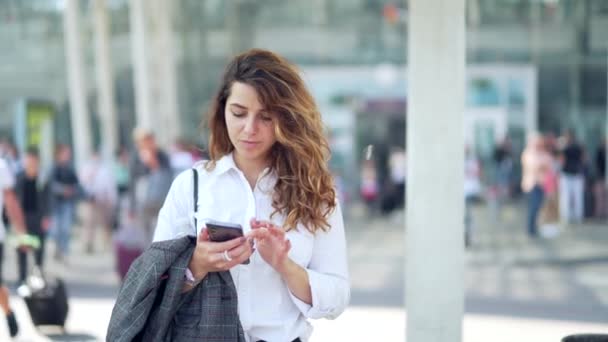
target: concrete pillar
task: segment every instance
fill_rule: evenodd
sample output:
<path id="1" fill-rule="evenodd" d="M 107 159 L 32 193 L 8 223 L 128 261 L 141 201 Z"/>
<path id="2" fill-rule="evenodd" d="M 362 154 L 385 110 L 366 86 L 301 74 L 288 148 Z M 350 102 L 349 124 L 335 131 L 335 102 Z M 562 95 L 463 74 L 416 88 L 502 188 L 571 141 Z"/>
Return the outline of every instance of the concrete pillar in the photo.
<path id="1" fill-rule="evenodd" d="M 527 83 L 527 87 L 532 87 L 532 89 L 527 92 L 532 95 L 525 105 L 532 108 L 532 110 L 526 110 L 527 115 L 525 119 L 526 137 L 538 131 L 538 110 L 537 101 L 538 97 L 537 92 L 538 87 L 537 82 L 538 66 L 540 65 L 541 51 L 541 32 L 542 24 L 541 20 L 543 3 L 539 2 L 534 2 L 530 4 L 531 18 L 530 51 L 531 60 L 534 70 L 530 76 Z"/>
<path id="2" fill-rule="evenodd" d="M 181 133 L 181 122 L 178 108 L 175 51 L 173 36 L 172 19 L 173 2 L 169 0 L 131 0 L 131 29 L 133 66 L 135 75 L 137 126 L 149 129 L 156 133 L 157 138 L 161 145 L 166 145 Z"/>
<path id="3" fill-rule="evenodd" d="M 86 96 L 87 87 L 85 79 L 80 26 L 80 21 L 79 0 L 66 0 L 64 12 L 64 28 L 67 69 L 72 132 L 72 136 L 75 164 L 77 167 L 86 160 L 92 151 L 91 144 L 92 136 Z"/>
<path id="4" fill-rule="evenodd" d="M 98 109 L 101 125 L 101 133 L 102 153 L 105 158 L 110 159 L 117 148 L 118 143 L 117 120 L 114 93 L 114 83 L 110 49 L 109 26 L 109 21 L 107 13 L 106 0 L 94 0 L 93 7 L 95 46 L 95 56 L 98 100 Z"/>
<path id="5" fill-rule="evenodd" d="M 407 340 L 414 342 L 461 342 L 464 299 L 464 238 L 463 219 L 464 215 L 463 172 L 464 138 L 463 134 L 465 51 L 465 0 L 411 0 L 409 16 L 407 142 L 408 155 L 407 170 L 408 176 L 406 226 L 406 292 L 407 314 Z"/>
<path id="6" fill-rule="evenodd" d="M 527 88 L 526 93 L 531 95 L 525 106 L 526 106 L 526 114 L 526 121 L 525 125 L 526 129 L 526 137 L 538 131 L 538 121 L 539 123 L 538 115 L 538 68 L 534 67 L 534 69 L 529 72 L 527 79 L 528 81 L 526 87 Z"/>
<path id="7" fill-rule="evenodd" d="M 148 51 L 146 39 L 147 34 L 146 25 L 146 0 L 130 0 L 130 21 L 132 56 L 132 63 L 134 75 L 135 100 L 136 114 L 136 126 L 148 129 L 152 129 L 151 97 L 149 86 L 149 71 Z"/>
<path id="8" fill-rule="evenodd" d="M 530 41 L 530 52 L 532 64 L 536 66 L 539 65 L 540 56 L 541 30 L 541 17 L 544 4 L 540 2 L 535 2 L 530 4 L 530 13 L 531 29 L 531 33 L 529 37 Z"/>
<path id="9" fill-rule="evenodd" d="M 569 115 L 570 123 L 568 128 L 572 129 L 579 141 L 585 140 L 585 131 L 581 116 L 581 76 L 583 59 L 582 56 L 582 48 L 581 37 L 583 37 L 585 26 L 584 20 L 585 2 L 581 1 L 577 2 L 573 2 L 573 14 L 575 33 L 573 37 L 572 46 L 572 57 L 569 66 L 569 92 L 570 98 Z"/>
<path id="10" fill-rule="evenodd" d="M 181 133 L 180 125 L 181 123 L 181 118 L 178 112 L 177 89 L 176 68 L 174 38 L 174 34 L 172 24 L 174 1 L 170 0 L 155 0 L 150 2 L 151 8 L 150 14 L 151 16 L 150 36 L 151 42 L 154 52 L 152 65 L 155 67 L 150 71 L 154 78 L 155 82 L 152 82 L 153 90 L 153 100 L 157 101 L 155 108 L 158 108 L 157 118 L 159 119 L 159 126 L 163 129 L 157 132 L 158 139 L 161 145 L 166 146 L 173 142 Z"/>

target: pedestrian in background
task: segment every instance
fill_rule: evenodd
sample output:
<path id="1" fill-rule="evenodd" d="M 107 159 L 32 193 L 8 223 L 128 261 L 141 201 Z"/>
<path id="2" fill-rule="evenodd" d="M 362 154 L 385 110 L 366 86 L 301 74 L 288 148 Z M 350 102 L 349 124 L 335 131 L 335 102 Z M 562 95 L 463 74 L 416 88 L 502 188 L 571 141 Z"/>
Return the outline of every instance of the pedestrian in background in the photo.
<path id="1" fill-rule="evenodd" d="M 17 174 L 18 174 L 22 167 L 21 163 L 17 149 L 13 143 L 6 139 L 2 139 L 0 142 L 0 158 L 2 158 L 6 164 L 10 173 L 11 177 L 10 179 L 14 180 Z M 6 210 L 0 206 L 0 211 L 2 214 L 2 221 L 5 226 L 9 224 L 9 219 Z"/>
<path id="2" fill-rule="evenodd" d="M 72 157 L 71 148 L 67 145 L 60 144 L 56 149 L 55 158 L 55 164 L 52 169 L 49 183 L 52 201 L 53 223 L 51 234 L 56 244 L 55 258 L 60 261 L 65 261 L 65 257 L 68 255 L 72 228 L 74 221 L 74 214 L 76 203 L 81 193 L 78 177 L 72 163 Z"/>
<path id="3" fill-rule="evenodd" d="M 171 169 L 159 161 L 158 156 L 153 150 L 145 148 L 139 150 L 140 158 L 147 169 L 147 173 L 141 177 L 137 184 L 138 188 L 137 190 L 138 194 L 137 199 L 140 221 L 146 233 L 148 244 L 152 241 L 154 229 L 156 227 L 157 217 L 169 190 L 173 179 L 173 174 Z"/>
<path id="4" fill-rule="evenodd" d="M 481 181 L 482 173 L 481 163 L 475 154 L 468 145 L 465 147 L 464 176 L 463 191 L 465 199 L 465 215 L 464 219 L 465 227 L 465 246 L 468 247 L 471 245 L 472 241 L 474 227 L 473 226 L 473 219 L 472 208 L 473 204 L 480 201 L 482 196 L 482 185 Z"/>
<path id="5" fill-rule="evenodd" d="M 595 217 L 598 218 L 603 219 L 608 217 L 608 189 L 606 185 L 606 151 L 608 143 L 608 138 L 606 140 L 600 143 L 597 149 L 594 160 L 595 168 L 594 201 L 595 206 L 594 211 Z"/>
<path id="6" fill-rule="evenodd" d="M 49 196 L 48 192 L 48 188 L 40 175 L 40 162 L 37 148 L 29 148 L 25 154 L 23 171 L 18 174 L 16 179 L 15 192 L 22 208 L 24 212 L 27 234 L 34 236 L 39 240 L 38 248 L 33 251 L 35 264 L 41 271 L 43 268 L 47 232 L 50 226 Z M 28 255 L 31 251 L 21 246 L 17 249 L 18 261 L 18 279 L 20 283 L 25 283 L 28 272 Z"/>
<path id="7" fill-rule="evenodd" d="M 377 173 L 375 163 L 375 161 L 366 159 L 362 162 L 361 167 L 360 193 L 363 200 L 366 206 L 367 210 L 367 214 L 371 216 L 375 215 L 377 211 L 377 202 L 379 194 L 379 186 Z"/>
<path id="8" fill-rule="evenodd" d="M 116 153 L 113 167 L 114 177 L 116 188 L 117 198 L 113 212 L 112 225 L 113 230 L 118 230 L 121 223 L 120 221 L 123 216 L 123 209 L 133 203 L 124 203 L 129 201 L 129 188 L 131 175 L 129 166 L 130 158 L 129 150 L 123 146 Z"/>
<path id="9" fill-rule="evenodd" d="M 23 212 L 14 190 L 15 179 L 8 165 L 3 158 L 0 158 L 0 208 L 5 206 L 7 215 L 10 221 L 12 227 L 16 232 L 21 234 L 26 231 Z M 0 222 L 0 285 L 3 285 L 3 270 L 4 248 L 4 243 L 6 236 L 6 228 L 2 219 Z"/>
<path id="10" fill-rule="evenodd" d="M 584 215 L 584 160 L 583 149 L 576 139 L 573 132 L 569 130 L 564 135 L 564 145 L 562 150 L 560 159 L 561 163 L 561 170 L 559 186 L 560 214 L 563 223 L 581 223 Z"/>
<path id="11" fill-rule="evenodd" d="M 170 159 L 166 152 L 158 146 L 154 133 L 146 128 L 138 127 L 133 130 L 133 138 L 135 145 L 135 149 L 131 155 L 130 168 L 130 179 L 131 183 L 129 187 L 132 192 L 131 194 L 135 197 L 137 190 L 137 183 L 148 174 L 150 170 L 149 168 L 142 159 L 142 151 L 146 150 L 155 155 L 155 159 L 161 168 L 170 168 Z"/>
<path id="12" fill-rule="evenodd" d="M 131 177 L 131 189 L 132 195 L 129 207 L 136 211 L 136 218 L 145 231 L 148 238 L 148 242 L 152 242 L 153 232 L 159 211 L 170 187 L 173 176 L 168 155 L 158 147 L 154 134 L 150 131 L 140 128 L 136 128 L 133 135 L 136 145 L 136 150 L 132 160 Z"/>
<path id="13" fill-rule="evenodd" d="M 550 152 L 552 150 L 548 149 L 547 153 L 549 160 L 550 166 L 544 174 L 543 178 L 542 187 L 544 195 L 544 199 L 540 215 L 540 232 L 541 236 L 549 238 L 556 237 L 560 233 L 558 225 L 559 223 L 559 207 L 558 188 L 560 164 L 555 155 Z M 544 140 L 546 148 L 548 142 L 546 136 Z"/>
<path id="14" fill-rule="evenodd" d="M 191 168 L 194 163 L 194 159 L 192 154 L 189 150 L 187 141 L 183 139 L 176 139 L 176 140 L 170 150 L 169 155 L 170 164 L 174 175 L 177 175 L 183 171 Z"/>
<path id="15" fill-rule="evenodd" d="M 104 160 L 99 151 L 94 151 L 89 159 L 81 168 L 79 175 L 80 183 L 84 191 L 84 200 L 82 206 L 82 220 L 85 236 L 85 249 L 88 254 L 93 253 L 98 230 L 101 230 L 101 239 L 103 244 L 103 248 L 107 248 L 111 245 L 112 222 L 114 218 L 113 214 L 116 209 L 118 198 L 115 175 L 113 165 L 110 161 Z"/>
<path id="16" fill-rule="evenodd" d="M 15 180 L 14 174 L 4 159 L 0 156 L 0 208 L 5 208 L 7 216 L 10 221 L 12 227 L 17 234 L 22 234 L 26 232 L 24 214 L 14 190 Z M 18 325 L 14 314 L 9 304 L 9 294 L 8 289 L 4 284 L 3 274 L 4 244 L 6 237 L 6 228 L 3 220 L 0 220 L 0 308 L 5 316 L 9 329 L 10 336 L 13 337 L 18 333 Z"/>
<path id="17" fill-rule="evenodd" d="M 502 216 L 500 215 L 502 207 L 510 196 L 511 194 L 513 175 L 513 168 L 514 164 L 511 140 L 506 136 L 495 149 L 493 155 L 493 159 L 496 172 L 494 200 L 496 201 L 495 215 L 499 220 Z"/>
<path id="18" fill-rule="evenodd" d="M 4 314 L 9 332 L 10 337 L 15 337 L 19 331 L 19 327 L 14 313 L 10 306 L 9 299 L 9 289 L 5 286 L 0 286 L 0 309 Z"/>
<path id="19" fill-rule="evenodd" d="M 527 144 L 521 156 L 522 172 L 522 181 L 521 185 L 522 189 L 528 196 L 527 230 L 530 237 L 538 237 L 538 214 L 543 205 L 544 195 L 543 184 L 545 180 L 545 174 L 551 167 L 550 157 L 544 146 L 543 137 L 538 134 L 534 134 L 528 138 Z"/>

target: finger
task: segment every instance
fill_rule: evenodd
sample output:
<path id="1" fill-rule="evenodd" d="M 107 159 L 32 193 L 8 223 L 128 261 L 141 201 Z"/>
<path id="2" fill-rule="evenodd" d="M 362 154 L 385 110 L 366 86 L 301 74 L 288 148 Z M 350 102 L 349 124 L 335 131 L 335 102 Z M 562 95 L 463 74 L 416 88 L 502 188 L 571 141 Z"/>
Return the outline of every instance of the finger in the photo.
<path id="1" fill-rule="evenodd" d="M 253 229 L 245 235 L 246 238 L 251 239 L 261 239 L 270 236 L 268 230 L 265 228 L 255 228 Z"/>
<path id="2" fill-rule="evenodd" d="M 272 222 L 271 222 L 267 220 L 258 220 L 256 219 L 254 223 L 254 226 L 259 227 L 264 227 L 269 228 L 267 227 L 273 226 Z"/>
<path id="3" fill-rule="evenodd" d="M 234 258 L 239 256 L 244 252 L 251 249 L 252 248 L 250 244 L 248 243 L 244 243 L 234 248 L 227 251 L 228 255 L 230 258 Z"/>
<path id="4" fill-rule="evenodd" d="M 226 265 L 228 262 L 225 258 L 223 254 L 223 252 L 215 252 L 209 254 L 209 264 L 219 270 L 226 269 Z"/>
<path id="5" fill-rule="evenodd" d="M 286 240 L 285 244 L 284 245 L 283 251 L 287 254 L 290 250 L 291 248 L 291 244 L 290 240 Z"/>
<path id="6" fill-rule="evenodd" d="M 198 237 L 198 241 L 201 242 L 205 241 L 209 241 L 209 236 L 208 232 L 206 228 L 202 228 L 200 232 Z"/>
<path id="7" fill-rule="evenodd" d="M 244 237 L 238 237 L 240 238 L 236 238 L 223 242 L 210 242 L 209 245 L 209 250 L 212 252 L 219 252 L 223 253 L 223 251 L 228 250 L 230 250 L 246 242 L 246 238 Z"/>
<path id="8" fill-rule="evenodd" d="M 256 228 L 268 227 L 268 226 L 272 224 L 270 221 L 264 220 L 259 220 L 255 218 L 252 218 L 250 222 L 251 228 L 255 229 Z"/>
<path id="9" fill-rule="evenodd" d="M 251 228 L 254 229 L 258 229 L 266 227 L 266 226 L 262 221 L 258 221 L 256 222 L 252 222 L 251 224 Z"/>
<path id="10" fill-rule="evenodd" d="M 235 257 L 233 258 L 236 263 L 236 264 L 240 264 L 244 262 L 245 260 L 249 259 L 254 252 L 256 250 L 253 248 L 246 248 L 239 254 Z"/>
<path id="11" fill-rule="evenodd" d="M 268 229 L 271 234 L 276 237 L 283 240 L 285 239 L 285 235 L 286 235 L 284 230 L 277 227 L 273 225 L 274 226 L 269 227 Z"/>
<path id="12" fill-rule="evenodd" d="M 237 265 L 241 264 L 250 257 L 253 253 L 253 248 L 249 247 L 245 247 L 249 244 L 244 244 L 244 248 L 238 247 L 230 251 L 225 252 L 228 254 L 230 260 L 229 261 L 225 258 L 224 253 L 219 254 L 221 261 L 219 261 L 219 268 L 226 270 L 230 269 Z"/>
<path id="13" fill-rule="evenodd" d="M 259 227 L 260 225 L 260 221 L 259 221 L 254 217 L 250 219 L 250 225 L 252 228 L 255 227 Z"/>

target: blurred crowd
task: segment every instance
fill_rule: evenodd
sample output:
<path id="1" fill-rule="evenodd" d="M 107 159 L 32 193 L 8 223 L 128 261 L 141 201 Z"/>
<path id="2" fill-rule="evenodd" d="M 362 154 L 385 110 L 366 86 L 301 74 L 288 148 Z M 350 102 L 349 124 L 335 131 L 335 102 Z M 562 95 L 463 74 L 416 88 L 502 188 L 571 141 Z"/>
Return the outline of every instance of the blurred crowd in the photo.
<path id="1" fill-rule="evenodd" d="M 527 228 L 530 236 L 558 234 L 558 228 L 573 224 L 578 224 L 587 218 L 605 219 L 608 215 L 608 206 L 606 188 L 606 141 L 600 142 L 595 151 L 588 151 L 582 143 L 578 141 L 573 131 L 568 131 L 558 138 L 552 134 L 536 134 L 530 137 L 521 157 L 522 173 L 521 189 L 527 194 L 528 213 L 527 218 Z"/>
<path id="2" fill-rule="evenodd" d="M 519 157 L 513 149 L 511 141 L 508 137 L 496 145 L 490 158 L 480 158 L 469 146 L 465 147 L 464 171 L 465 223 L 465 243 L 470 244 L 473 222 L 470 206 L 483 201 L 488 204 L 496 219 L 500 219 L 505 202 L 524 196 L 527 209 L 526 218 L 527 232 L 532 237 L 552 237 L 559 234 L 560 230 L 568 225 L 581 223 L 585 219 L 607 219 L 608 209 L 606 174 L 606 146 L 608 142 L 600 141 L 594 149 L 587 149 L 585 145 L 578 141 L 572 131 L 567 131 L 560 137 L 552 133 L 531 135 L 527 140 L 527 144 Z M 384 161 L 389 172 L 383 178 L 380 174 L 379 160 L 373 158 L 372 153 L 367 153 L 361 164 L 360 175 L 360 198 L 366 205 L 370 215 L 378 214 L 385 215 L 404 207 L 405 189 L 407 181 L 406 153 L 403 148 L 394 147 Z"/>
<path id="3" fill-rule="evenodd" d="M 10 245 L 17 247 L 18 261 L 18 281 L 23 283 L 28 274 L 28 250 L 19 247 L 33 243 L 35 267 L 43 268 L 47 237 L 54 244 L 53 255 L 58 261 L 67 262 L 74 226 L 83 229 L 79 233 L 87 253 L 95 253 L 96 249 L 115 249 L 118 273 L 123 277 L 130 264 L 152 240 L 157 216 L 174 177 L 179 173 L 205 157 L 198 146 L 178 139 L 167 152 L 159 147 L 152 132 L 137 127 L 133 133 L 132 148 L 121 147 L 111 159 L 96 151 L 76 169 L 73 164 L 71 146 L 61 144 L 56 147 L 53 164 L 42 167 L 38 151 L 32 147 L 19 156 L 16 147 L 7 140 L 0 140 L 0 158 L 4 161 L 14 178 L 13 189 L 23 212 L 27 235 Z M 497 144 L 490 159 L 482 161 L 468 145 L 464 152 L 465 244 L 470 245 L 473 226 L 471 208 L 475 203 L 486 202 L 499 220 L 504 203 L 524 194 L 527 207 L 526 222 L 528 234 L 532 237 L 557 235 L 563 227 L 591 218 L 604 219 L 608 217 L 608 199 L 605 177 L 606 143 L 602 142 L 593 150 L 587 150 L 569 130 L 561 136 L 550 134 L 537 134 L 530 136 L 520 156 L 516 155 L 508 138 Z M 368 216 L 387 215 L 405 207 L 405 192 L 407 181 L 407 157 L 405 148 L 392 147 L 381 161 L 386 164 L 379 167 L 378 154 L 373 152 L 374 146 L 369 145 L 360 166 L 359 199 L 366 207 Z M 4 235 L 0 235 L 0 245 L 6 245 Z M 3 212 L 3 222 L 9 223 Z"/>
<path id="4" fill-rule="evenodd" d="M 117 256 L 117 270 L 122 278 L 131 263 L 152 240 L 157 215 L 175 175 L 190 167 L 204 156 L 198 147 L 183 140 L 177 140 L 168 151 L 160 149 L 152 132 L 137 127 L 133 133 L 133 148 L 121 147 L 112 158 L 107 158 L 99 151 L 94 152 L 76 168 L 72 158 L 71 146 L 63 144 L 56 146 L 52 165 L 41 166 L 41 159 L 37 148 L 28 148 L 23 155 L 19 155 L 14 145 L 6 139 L 0 140 L 0 158 L 7 166 L 13 179 L 7 183 L 15 194 L 24 218 L 26 234 L 8 234 L 20 237 L 14 241 L 6 241 L 0 237 L 0 246 L 16 247 L 18 255 L 18 281 L 23 284 L 32 268 L 27 265 L 28 253 L 33 251 L 35 266 L 42 271 L 47 240 L 53 245 L 52 254 L 57 261 L 68 264 L 74 226 L 83 229 L 76 234 L 81 238 L 86 253 L 93 254 L 100 250 L 114 249 Z M 3 211 L 3 219 L 6 227 L 12 227 L 6 215 Z"/>

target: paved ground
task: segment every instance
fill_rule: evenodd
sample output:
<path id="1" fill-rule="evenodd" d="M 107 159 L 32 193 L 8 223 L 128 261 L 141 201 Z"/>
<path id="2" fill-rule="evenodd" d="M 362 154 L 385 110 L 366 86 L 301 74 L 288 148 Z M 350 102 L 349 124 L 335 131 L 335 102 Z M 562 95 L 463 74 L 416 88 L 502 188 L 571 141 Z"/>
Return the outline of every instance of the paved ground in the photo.
<path id="1" fill-rule="evenodd" d="M 496 219 L 484 206 L 475 209 L 475 245 L 467 251 L 466 296 L 466 314 L 464 320 L 464 341 L 558 341 L 563 336 L 577 332 L 608 332 L 608 223 L 590 223 L 565 229 L 554 239 L 529 240 L 524 233 L 522 213 L 520 206 L 512 205 L 504 209 L 501 220 Z M 352 302 L 346 312 L 335 321 L 313 321 L 316 329 L 313 341 L 403 341 L 405 337 L 404 260 L 406 235 L 403 228 L 403 213 L 397 213 L 389 217 L 370 219 L 354 207 L 347 223 L 347 233 L 352 284 Z M 83 254 L 81 246 L 76 245 L 68 266 L 60 265 L 49 259 L 48 272 L 65 278 L 69 285 L 70 307 L 66 336 L 52 331 L 38 332 L 33 328 L 23 302 L 17 296 L 11 299 L 23 331 L 15 341 L 86 341 L 103 340 L 109 317 L 118 288 L 118 280 L 113 268 L 113 255 L 109 250 L 93 255 Z M 16 275 L 14 253 L 9 251 L 6 262 L 6 277 L 11 281 Z M 5 327 L 0 323 L 0 340 L 4 341 Z"/>

